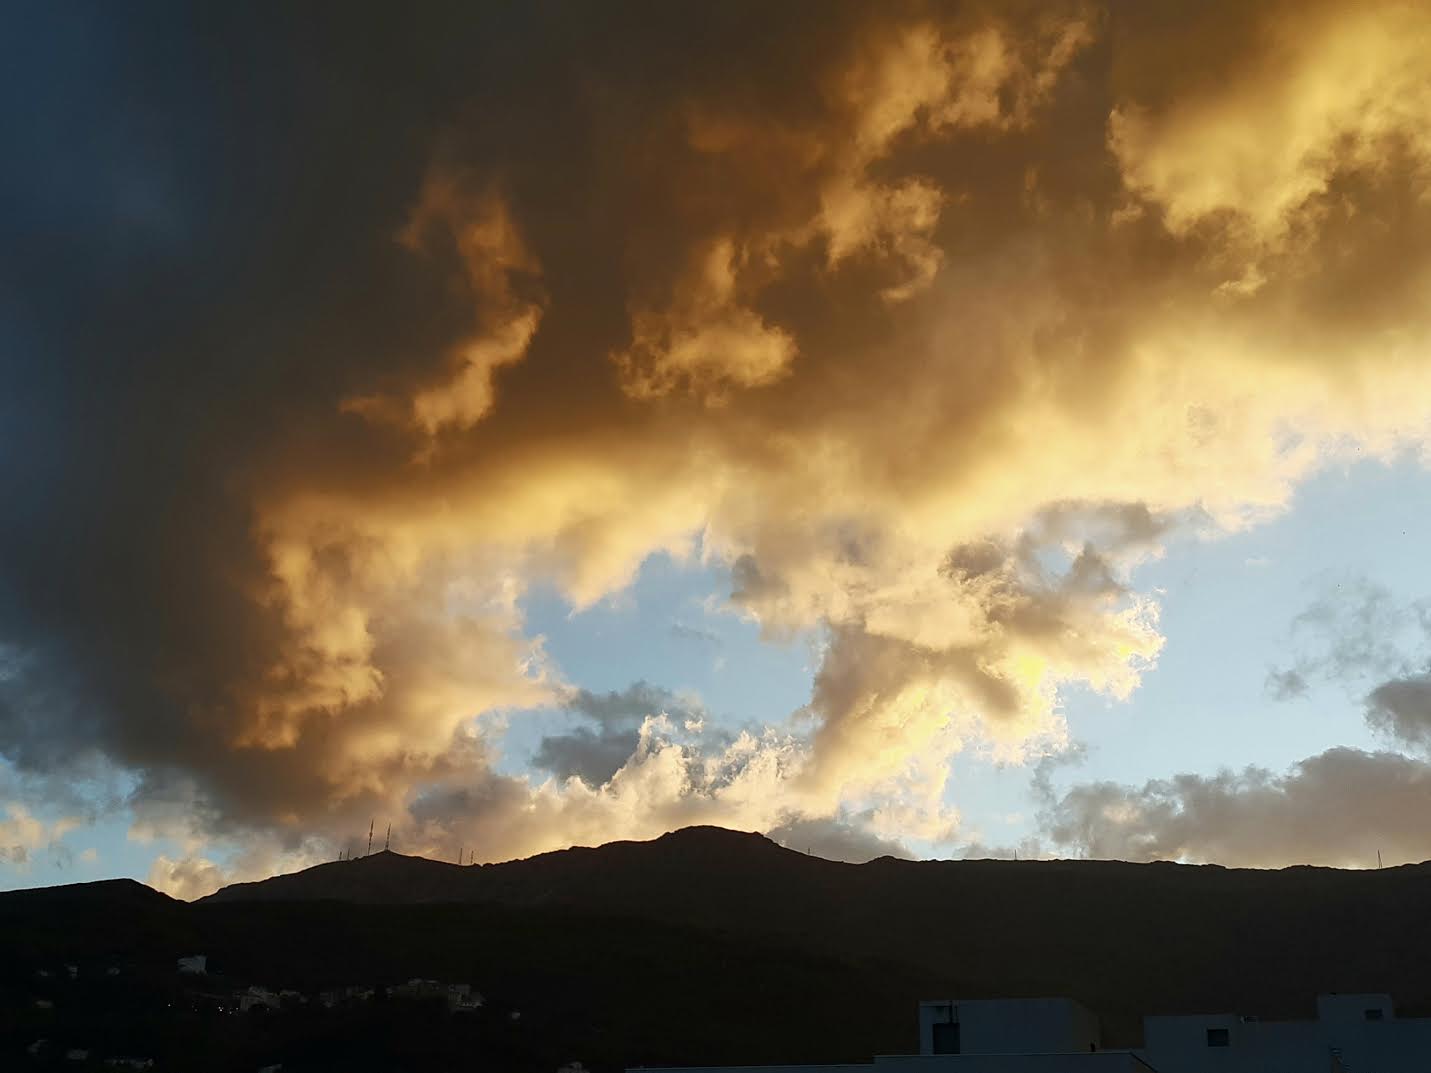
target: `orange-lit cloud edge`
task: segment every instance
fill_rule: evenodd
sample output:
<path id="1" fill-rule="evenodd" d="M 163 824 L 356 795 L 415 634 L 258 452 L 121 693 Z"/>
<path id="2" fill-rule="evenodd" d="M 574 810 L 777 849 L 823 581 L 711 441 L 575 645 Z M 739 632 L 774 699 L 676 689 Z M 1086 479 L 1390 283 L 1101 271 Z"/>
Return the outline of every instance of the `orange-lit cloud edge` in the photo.
<path id="1" fill-rule="evenodd" d="M 393 247 L 466 313 L 449 346 L 331 398 L 331 427 L 373 445 L 362 467 L 274 450 L 252 492 L 253 539 L 266 573 L 248 593 L 272 627 L 264 651 L 197 720 L 222 748 L 185 770 L 169 803 L 139 806 L 135 835 L 177 837 L 187 855 L 158 861 L 151 880 L 180 895 L 323 857 L 375 812 L 398 818 L 409 852 L 473 847 L 484 860 L 710 822 L 756 830 L 855 816 L 871 836 L 951 845 L 961 837 L 948 759 L 973 745 L 1015 761 L 1057 753 L 1069 741 L 1058 698 L 1072 684 L 1126 699 L 1163 649 L 1156 595 L 1133 588 L 1130 573 L 1177 530 L 1217 537 L 1279 513 L 1298 481 L 1336 459 L 1424 449 L 1428 433 L 1431 228 L 1431 13 L 1414 4 L 1326 4 L 1188 9 L 1174 16 L 1092 6 L 869 11 L 829 37 L 815 67 L 738 93 L 699 85 L 642 114 L 589 199 L 628 224 L 621 249 L 545 248 L 518 170 L 473 155 L 460 126 L 441 138 Z M 502 714 L 562 702 L 574 688 L 524 625 L 520 600 L 535 582 L 556 584 L 577 609 L 622 591 L 654 552 L 732 566 L 731 607 L 773 638 L 810 633 L 822 639 L 809 705 L 785 722 L 714 743 L 652 710 L 629 760 L 603 785 L 495 773 Z M 560 285 L 566 257 L 607 257 L 626 292 L 620 334 L 566 332 L 583 299 Z M 1172 841 L 1156 852 L 1278 864 L 1300 852 L 1337 863 L 1337 847 Z M 240 850 L 227 872 L 210 859 L 224 841 Z M 1050 574 L 1047 552 L 1063 551 L 1068 567 Z M 1107 821 L 1126 819 L 1127 799 L 1108 805 Z"/>

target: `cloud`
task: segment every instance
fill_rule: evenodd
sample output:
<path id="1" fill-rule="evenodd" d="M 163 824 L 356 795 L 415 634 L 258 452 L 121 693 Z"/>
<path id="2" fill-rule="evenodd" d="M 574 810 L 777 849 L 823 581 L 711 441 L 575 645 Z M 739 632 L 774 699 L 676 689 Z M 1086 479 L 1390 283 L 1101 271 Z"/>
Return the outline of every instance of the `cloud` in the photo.
<path id="1" fill-rule="evenodd" d="M 713 631 L 698 626 L 694 626 L 678 620 L 671 623 L 669 631 L 672 636 L 682 639 L 701 643 L 717 649 L 724 647 L 724 643 L 720 635 Z"/>
<path id="2" fill-rule="evenodd" d="M 429 438 L 449 429 L 469 429 L 490 411 L 495 401 L 494 378 L 500 367 L 522 360 L 540 323 L 542 312 L 539 287 L 540 267 L 524 243 L 501 192 L 470 174 L 435 169 L 428 175 L 408 223 L 399 236 L 402 245 L 418 253 L 428 252 L 437 244 L 448 244 L 459 261 L 468 286 L 468 297 L 477 311 L 478 331 L 457 343 L 442 375 L 403 399 L 374 395 L 345 399 L 342 409 L 373 418 L 409 422 Z"/>
<path id="3" fill-rule="evenodd" d="M 1366 726 L 1402 747 L 1423 751 L 1431 745 L 1431 681 L 1425 669 L 1426 650 L 1431 640 L 1431 609 L 1426 600 L 1399 601 L 1385 588 L 1361 577 L 1347 577 L 1334 581 L 1322 579 L 1320 595 L 1293 620 L 1293 636 L 1309 637 L 1314 645 L 1298 654 L 1293 666 L 1285 670 L 1270 669 L 1266 683 L 1270 695 L 1281 700 L 1306 696 L 1316 678 L 1337 682 L 1359 692 L 1370 682 L 1376 683 L 1362 695 Z"/>
<path id="4" fill-rule="evenodd" d="M 1431 752 L 1431 676 L 1421 674 L 1382 682 L 1366 697 L 1366 722 L 1373 730 L 1380 731 L 1401 745 L 1426 752 Z"/>
<path id="5" fill-rule="evenodd" d="M 62 817 L 52 821 L 45 821 L 35 816 L 24 803 L 10 801 L 5 807 L 4 817 L 0 817 L 0 863 L 21 869 L 29 867 L 34 851 L 48 848 L 58 863 L 63 863 L 66 849 L 58 843 L 67 832 L 81 825 L 80 820 L 72 817 Z"/>
<path id="6" fill-rule="evenodd" d="M 1303 672 L 1296 669 L 1281 670 L 1269 669 L 1265 685 L 1266 692 L 1275 700 L 1285 701 L 1306 696 L 1309 691 L 1309 685 Z"/>
<path id="7" fill-rule="evenodd" d="M 392 815 L 411 849 L 467 844 L 487 858 L 710 821 L 756 829 L 863 814 L 881 839 L 949 834 L 948 756 L 975 743 L 1003 759 L 1032 758 L 1066 740 L 1059 699 L 1072 687 L 1127 698 L 1163 649 L 1156 594 L 1139 590 L 1136 572 L 1176 530 L 1234 531 L 1285 510 L 1297 482 L 1331 461 L 1426 447 L 1431 231 L 1424 135 L 1426 16 L 1413 6 L 1189 9 L 831 3 L 577 12 L 555 27 L 539 10 L 355 14 L 357 32 L 336 36 L 310 11 L 270 21 L 237 9 L 200 40 L 179 24 L 134 28 L 97 9 L 74 23 L 37 16 L 36 37 L 58 61 L 6 74 L 42 111 L 13 140 L 6 201 L 10 254 L 27 270 L 5 301 L 0 415 L 13 448 L 1 461 L 0 752 L 23 772 L 62 775 L 91 754 L 129 780 L 137 830 L 178 830 L 186 857 L 228 861 L 213 845 L 319 860 L 376 814 Z M 524 619 L 524 596 L 551 586 L 578 609 L 626 590 L 647 557 L 729 567 L 732 605 L 770 637 L 810 639 L 820 660 L 808 703 L 775 723 L 720 740 L 658 718 L 586 726 L 544 758 L 569 778 L 496 774 L 503 721 L 558 704 L 575 688 Z M 192 80 L 192 71 L 236 65 L 263 73 L 261 93 Z M 75 26 L 97 55 L 73 64 Z"/>
<path id="8" fill-rule="evenodd" d="M 1299 863 L 1344 867 L 1371 867 L 1379 849 L 1388 863 L 1417 862 L 1431 857 L 1431 838 L 1420 819 L 1431 802 L 1431 764 L 1395 753 L 1334 748 L 1300 761 L 1282 775 L 1257 766 L 1208 776 L 1183 774 L 1134 786 L 1105 782 L 1077 784 L 1061 795 L 1047 796 L 1040 817 L 1040 835 L 1055 846 L 1082 856 L 1134 860 L 1181 860 L 1251 867 L 1277 867 Z"/>
<path id="9" fill-rule="evenodd" d="M 148 885 L 172 897 L 184 900 L 191 900 L 209 895 L 230 881 L 223 871 L 215 862 L 202 857 L 187 857 L 174 859 L 162 854 L 156 857 L 147 878 Z"/>
<path id="10" fill-rule="evenodd" d="M 596 727 L 578 726 L 568 732 L 543 737 L 532 759 L 534 765 L 563 779 L 578 777 L 591 786 L 603 786 L 637 751 L 643 726 L 649 718 L 664 718 L 679 728 L 703 727 L 707 713 L 697 698 L 685 698 L 643 682 L 637 682 L 625 690 L 601 695 L 578 689 L 564 699 L 568 710 L 594 723 Z"/>
<path id="11" fill-rule="evenodd" d="M 0 820 L 0 860 L 13 865 L 23 866 L 28 864 L 30 852 L 45 845 L 50 840 L 46 825 L 34 817 L 25 806 L 13 802 L 6 807 L 7 819 Z"/>
<path id="12" fill-rule="evenodd" d="M 1423 12 L 1398 3 L 1372 3 L 1351 10 L 1335 3 L 1297 6 L 1298 28 L 1288 33 L 1288 8 L 1276 4 L 1237 14 L 1223 29 L 1230 36 L 1245 35 L 1245 42 L 1219 63 L 1217 85 L 1204 84 L 1196 94 L 1175 95 L 1165 78 L 1156 104 L 1120 103 L 1111 114 L 1108 140 L 1130 190 L 1161 208 L 1169 229 L 1181 234 L 1207 222 L 1245 233 L 1249 242 L 1275 247 L 1296 241 L 1298 228 L 1315 225 L 1318 216 L 1339 211 L 1338 179 L 1348 174 L 1385 173 L 1389 159 L 1404 154 L 1419 168 L 1431 161 L 1431 141 L 1425 134 L 1431 103 L 1420 52 L 1429 39 Z M 1169 26 L 1131 66 L 1144 78 L 1177 31 Z M 1228 12 L 1209 8 L 1185 18 L 1184 33 L 1208 29 Z M 1181 68 L 1183 80 L 1210 79 L 1210 73 Z"/>
<path id="13" fill-rule="evenodd" d="M 908 849 L 897 841 L 878 837 L 862 826 L 859 821 L 841 817 L 822 819 L 794 819 L 766 832 L 768 837 L 785 847 L 835 861 L 857 864 L 885 856 L 907 859 L 913 857 Z"/>
<path id="14" fill-rule="evenodd" d="M 675 307 L 665 312 L 638 311 L 632 318 L 632 347 L 613 356 L 627 393 L 639 399 L 652 399 L 682 389 L 711 403 L 722 403 L 732 389 L 761 387 L 786 376 L 797 349 L 789 332 L 766 323 L 756 312 L 738 303 L 737 293 L 736 249 L 729 238 L 715 240 L 679 286 Z"/>
<path id="15" fill-rule="evenodd" d="M 1411 603 L 1398 602 L 1385 587 L 1359 576 L 1323 577 L 1316 583 L 1321 591 L 1308 607 L 1298 614 L 1291 625 L 1293 638 L 1309 638 L 1313 646 L 1298 655 L 1293 667 L 1285 671 L 1269 671 L 1269 688 L 1291 687 L 1290 697 L 1306 691 L 1308 679 L 1317 678 L 1351 684 L 1368 678 L 1396 674 L 1408 667 L 1404 646 L 1419 639 L 1414 634 L 1431 632 L 1431 609 L 1424 601 Z"/>
<path id="16" fill-rule="evenodd" d="M 488 769 L 466 777 L 462 783 L 426 792 L 413 803 L 410 821 L 398 832 L 405 846 L 449 846 L 460 840 L 477 844 L 490 860 L 524 856 L 555 846 L 593 845 L 612 839 L 614 831 L 631 838 L 649 838 L 682 826 L 717 823 L 745 830 L 767 830 L 786 822 L 801 810 L 787 789 L 804 760 L 802 743 L 771 730 L 739 733 L 722 745 L 681 727 L 666 716 L 647 716 L 639 728 L 636 747 L 621 767 L 598 786 L 574 777 L 562 780 L 502 775 Z"/>

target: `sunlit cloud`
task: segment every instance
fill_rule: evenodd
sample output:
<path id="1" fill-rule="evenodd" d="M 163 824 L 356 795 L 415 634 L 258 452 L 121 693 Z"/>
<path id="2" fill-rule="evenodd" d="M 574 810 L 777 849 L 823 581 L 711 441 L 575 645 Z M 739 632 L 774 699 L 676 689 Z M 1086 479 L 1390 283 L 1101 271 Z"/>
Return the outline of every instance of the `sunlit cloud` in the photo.
<path id="1" fill-rule="evenodd" d="M 1 623 L 0 748 L 21 767 L 57 769 L 78 740 L 133 776 L 132 837 L 178 846 L 155 863 L 155 885 L 188 896 L 226 880 L 331 857 L 377 814 L 391 818 L 409 852 L 472 846 L 483 860 L 715 822 L 847 854 L 958 844 L 963 822 L 948 764 L 961 751 L 1021 764 L 1068 746 L 1064 699 L 1075 689 L 1127 701 L 1173 642 L 1138 572 L 1182 533 L 1214 539 L 1281 515 L 1298 484 L 1333 461 L 1427 449 L 1431 242 L 1431 17 L 1413 5 L 1205 6 L 1184 10 L 975 4 L 943 12 L 897 4 L 834 6 L 815 34 L 792 12 L 774 12 L 736 69 L 721 58 L 723 15 L 700 50 L 670 21 L 579 16 L 569 42 L 525 22 L 502 39 L 518 65 L 464 59 L 410 97 L 358 88 L 373 124 L 357 154 L 346 194 L 312 206 L 325 237 L 299 253 L 260 230 L 220 233 L 211 248 L 264 271 L 211 283 L 171 333 L 136 299 L 105 341 L 125 375 L 66 420 L 95 437 L 89 457 L 48 451 L 41 420 L 24 446 L 66 468 L 61 500 L 14 481 L 37 523 L 106 543 L 46 547 L 7 526 L 0 552 L 18 596 Z M 777 642 L 799 637 L 818 654 L 805 704 L 762 721 L 636 686 L 602 700 L 551 656 L 524 603 L 539 588 L 579 611 L 621 597 L 656 554 L 730 578 L 714 602 Z M 1054 840 L 1100 852 L 1273 861 L 1279 852 L 1341 861 L 1341 841 L 1253 844 L 1183 817 L 1202 802 L 1228 817 L 1322 805 L 1388 769 L 1402 804 L 1415 802 L 1420 775 L 1381 754 L 1325 753 L 1292 771 L 1088 789 L 1056 805 Z M 1418 668 L 1397 668 L 1372 707 L 1401 743 L 1422 740 Z M 554 708 L 575 720 L 513 761 L 507 728 Z M 266 168 L 306 175 L 335 150 L 294 138 Z M 1306 662 L 1273 670 L 1269 691 L 1292 698 L 1319 672 Z M 87 337 L 51 348 L 82 369 L 96 343 Z M 34 849 L 30 813 L 11 814 L 13 845 Z"/>

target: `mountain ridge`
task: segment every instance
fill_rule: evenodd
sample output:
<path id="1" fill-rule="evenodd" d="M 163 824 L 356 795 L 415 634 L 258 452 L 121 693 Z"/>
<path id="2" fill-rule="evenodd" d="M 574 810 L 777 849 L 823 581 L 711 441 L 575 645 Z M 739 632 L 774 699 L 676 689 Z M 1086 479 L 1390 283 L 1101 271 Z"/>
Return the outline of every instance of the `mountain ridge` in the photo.
<path id="1" fill-rule="evenodd" d="M 1431 871 L 1431 862 L 1416 862 L 1378 869 L 1350 869 L 1298 864 L 1275 868 L 1229 867 L 1214 863 L 1191 864 L 1171 861 L 1133 862 L 1111 859 L 1056 859 L 1016 861 L 992 858 L 953 860 L 912 860 L 885 855 L 859 864 L 835 861 L 781 846 L 762 834 L 704 825 L 682 828 L 649 840 L 620 840 L 593 846 L 575 846 L 505 861 L 466 865 L 385 850 L 346 861 L 327 862 L 262 880 L 230 884 L 196 901 L 227 902 L 250 900 L 324 899 L 381 903 L 390 895 L 395 902 L 483 900 L 499 887 L 490 881 L 500 871 L 535 873 L 596 865 L 602 869 L 619 864 L 748 864 L 737 857 L 748 850 L 764 854 L 764 860 L 783 868 L 832 866 L 841 869 L 959 869 L 992 868 L 1043 871 L 1126 869 L 1263 877 L 1326 876 L 1361 877 Z M 429 885 L 410 883 L 417 876 L 446 881 L 438 898 Z"/>
<path id="2" fill-rule="evenodd" d="M 193 903 L 173 900 L 129 880 L 0 894 L 0 966 L 12 965 L 16 995 L 25 995 L 34 970 L 63 963 L 134 965 L 157 981 L 171 978 L 176 957 L 203 952 L 226 978 L 304 990 L 358 983 L 393 985 L 415 977 L 469 982 L 528 1011 L 522 1022 L 566 1056 L 599 1056 L 595 1070 L 635 1064 L 742 1064 L 800 1060 L 848 1061 L 907 1048 L 918 998 L 1067 995 L 1099 1013 L 1110 1045 L 1136 1045 L 1143 1014 L 1230 1011 L 1269 1018 L 1308 1016 L 1318 992 L 1390 992 L 1402 1013 L 1431 1013 L 1431 928 L 1431 867 L 1424 863 L 1364 872 L 1299 866 L 1275 870 L 1110 861 L 909 861 L 886 857 L 854 866 L 780 847 L 763 836 L 703 827 L 650 840 L 569 849 L 498 864 L 468 866 L 387 852 L 230 887 Z"/>

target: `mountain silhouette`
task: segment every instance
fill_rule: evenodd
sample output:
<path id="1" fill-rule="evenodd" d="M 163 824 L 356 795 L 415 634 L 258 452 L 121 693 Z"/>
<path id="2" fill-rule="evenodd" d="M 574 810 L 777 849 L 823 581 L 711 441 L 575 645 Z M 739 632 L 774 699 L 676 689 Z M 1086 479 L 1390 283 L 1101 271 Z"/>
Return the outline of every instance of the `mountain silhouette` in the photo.
<path id="1" fill-rule="evenodd" d="M 558 904 L 630 911 L 632 897 L 650 897 L 653 883 L 659 891 L 706 899 L 736 913 L 748 905 L 754 911 L 761 894 L 784 881 L 798 883 L 815 873 L 854 868 L 784 849 L 764 836 L 705 826 L 686 828 L 647 842 L 617 841 L 594 848 L 576 847 L 503 863 L 465 866 L 383 851 L 350 861 L 332 862 L 257 882 L 230 885 L 202 900 L 210 902 L 328 900 L 375 904 L 492 901 L 529 905 Z"/>
<path id="2" fill-rule="evenodd" d="M 1101 1014 L 1107 1045 L 1137 1045 L 1142 1014 L 1232 1011 L 1265 1017 L 1310 1016 L 1317 992 L 1387 991 L 1405 1015 L 1431 1013 L 1431 929 L 1431 865 L 1356 871 L 1303 867 L 1270 870 L 1096 861 L 907 861 L 884 857 L 861 865 L 836 863 L 780 847 L 759 835 L 702 826 L 651 840 L 565 850 L 500 864 L 463 866 L 387 852 L 230 887 L 192 904 L 176 902 L 127 881 L 0 895 L 0 960 L 129 956 L 172 974 L 172 957 L 200 951 L 232 978 L 300 989 L 421 976 L 465 982 L 526 1008 L 541 1061 L 582 1059 L 591 1070 L 650 1064 L 846 1061 L 911 1050 L 918 998 L 1067 995 Z"/>
<path id="3" fill-rule="evenodd" d="M 1134 994 L 1148 1013 L 1200 1005 L 1274 1014 L 1308 1009 L 1314 991 L 1391 990 L 1405 1003 L 1431 1000 L 1418 966 L 1431 952 L 1431 934 L 1422 924 L 1431 905 L 1431 865 L 1360 871 L 1302 867 L 1269 870 L 1104 861 L 909 861 L 885 857 L 860 865 L 836 863 L 780 847 L 760 835 L 697 826 L 652 840 L 564 850 L 496 865 L 462 866 L 388 853 L 225 888 L 205 901 L 216 903 L 323 900 L 362 903 L 489 903 L 638 919 L 773 938 L 843 957 L 881 957 L 963 980 L 965 993 L 1074 994 L 1093 1004 L 1127 1009 Z"/>

